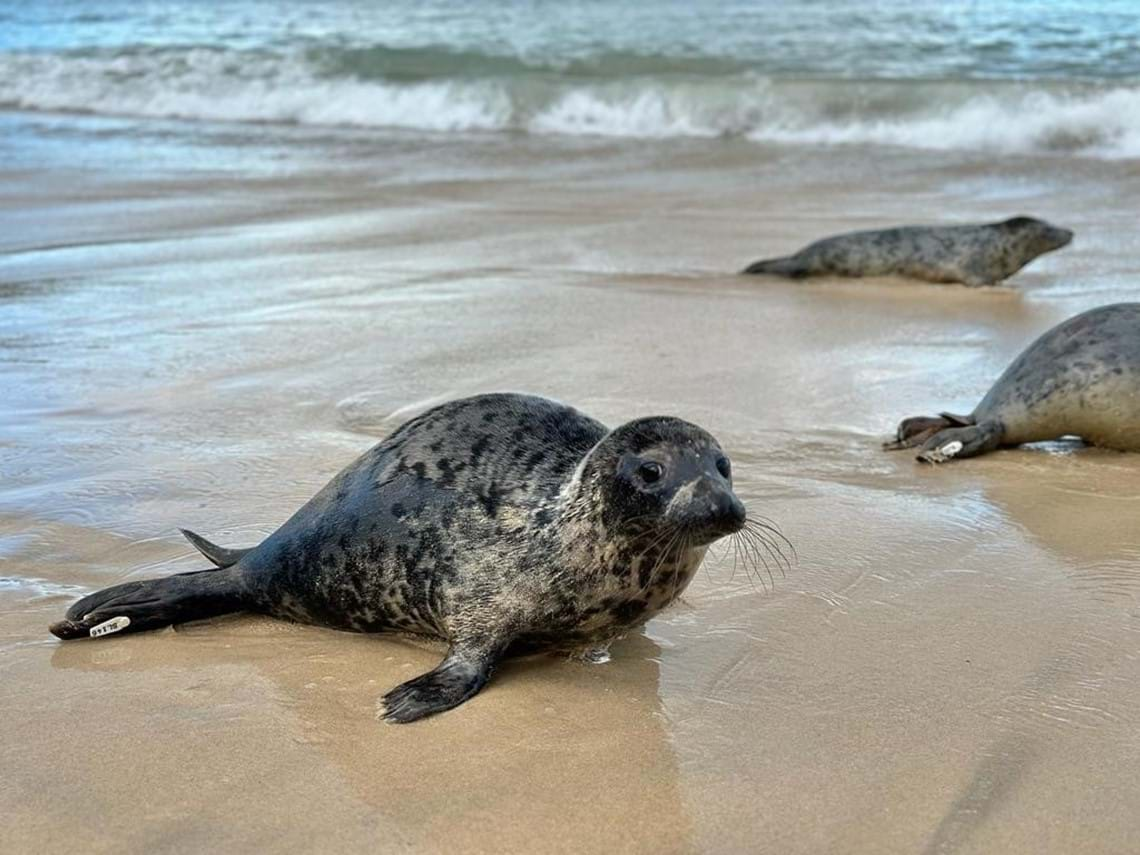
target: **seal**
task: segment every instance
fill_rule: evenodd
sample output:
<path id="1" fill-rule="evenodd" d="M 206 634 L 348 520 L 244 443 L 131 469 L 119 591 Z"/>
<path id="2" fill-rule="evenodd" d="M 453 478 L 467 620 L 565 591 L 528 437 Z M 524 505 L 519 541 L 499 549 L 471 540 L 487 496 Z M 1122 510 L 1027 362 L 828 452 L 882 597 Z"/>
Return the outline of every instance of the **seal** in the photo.
<path id="1" fill-rule="evenodd" d="M 900 422 L 895 441 L 885 445 L 889 450 L 921 446 L 917 459 L 933 464 L 982 454 L 997 448 L 1074 435 L 1095 446 L 1124 451 L 1140 451 L 1140 303 L 1120 303 L 1096 308 L 1069 318 L 1040 336 L 1013 361 L 969 416 L 943 413 L 936 417 L 913 417 Z"/>
<path id="2" fill-rule="evenodd" d="M 994 285 L 1015 273 L 1041 254 L 1066 246 L 1072 240 L 1073 232 L 1030 217 L 1020 216 L 997 223 L 939 227 L 906 226 L 882 230 L 857 231 L 827 238 L 811 244 L 790 256 L 754 262 L 742 272 L 746 274 L 770 274 L 798 279 L 816 276 L 862 277 L 895 275 L 939 283 L 961 283 L 973 287 Z"/>
<path id="3" fill-rule="evenodd" d="M 250 611 L 343 630 L 410 633 L 442 639 L 450 646 L 439 667 L 393 689 L 383 699 L 382 716 L 392 722 L 410 722 L 457 706 L 481 690 L 504 655 L 542 650 L 575 650 L 600 659 L 608 643 L 658 613 L 686 588 L 712 541 L 741 531 L 746 542 L 765 524 L 746 520 L 745 508 L 733 490 L 730 462 L 715 439 L 698 426 L 670 416 L 641 418 L 611 430 L 569 406 L 532 396 L 499 392 L 445 403 L 406 423 L 344 470 L 258 547 L 227 551 L 188 531 L 186 536 L 216 567 L 212 569 L 117 585 L 82 598 L 50 630 L 62 640 L 134 632 L 237 611 Z"/>

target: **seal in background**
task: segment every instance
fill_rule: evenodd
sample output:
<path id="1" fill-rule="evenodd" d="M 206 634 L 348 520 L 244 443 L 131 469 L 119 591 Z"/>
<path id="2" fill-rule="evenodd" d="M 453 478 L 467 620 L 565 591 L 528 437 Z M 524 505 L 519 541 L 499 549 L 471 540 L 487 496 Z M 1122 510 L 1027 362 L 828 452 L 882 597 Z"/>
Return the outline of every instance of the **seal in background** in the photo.
<path id="1" fill-rule="evenodd" d="M 1043 334 L 1015 359 L 970 415 L 962 416 L 944 413 L 936 417 L 909 417 L 899 425 L 895 441 L 886 445 L 889 450 L 920 446 L 918 460 L 935 463 L 983 454 L 996 448 L 1074 435 L 1093 445 L 1125 451 L 1140 451 L 1140 303 L 1121 303 L 1096 308 L 1070 318 Z"/>
<path id="2" fill-rule="evenodd" d="M 846 233 L 815 242 L 791 256 L 755 262 L 742 272 L 748 274 L 770 274 L 798 279 L 816 276 L 862 277 L 895 275 L 939 283 L 963 283 L 969 286 L 994 285 L 1012 275 L 1040 255 L 1066 246 L 1073 238 L 1072 232 L 1037 219 L 1022 216 L 991 224 L 938 227 L 912 226 Z"/>

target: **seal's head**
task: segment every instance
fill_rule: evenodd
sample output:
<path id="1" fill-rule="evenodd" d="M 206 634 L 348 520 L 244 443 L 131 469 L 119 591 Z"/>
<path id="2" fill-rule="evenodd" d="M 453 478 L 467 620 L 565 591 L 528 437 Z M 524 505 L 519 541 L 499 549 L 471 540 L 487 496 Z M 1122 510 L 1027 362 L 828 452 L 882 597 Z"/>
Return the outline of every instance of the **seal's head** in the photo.
<path id="1" fill-rule="evenodd" d="M 1042 220 L 1026 216 L 1018 216 L 999 223 L 1000 227 L 1016 239 L 1024 246 L 1025 250 L 1035 256 L 1061 248 L 1069 244 L 1073 238 L 1073 231 L 1055 226 Z"/>
<path id="2" fill-rule="evenodd" d="M 580 483 L 590 495 L 608 532 L 633 535 L 664 530 L 683 532 L 692 546 L 703 545 L 741 530 L 747 521 L 745 507 L 733 491 L 731 463 L 714 438 L 697 426 L 673 417 L 648 417 L 629 422 L 608 434 L 591 452 L 583 464 Z"/>

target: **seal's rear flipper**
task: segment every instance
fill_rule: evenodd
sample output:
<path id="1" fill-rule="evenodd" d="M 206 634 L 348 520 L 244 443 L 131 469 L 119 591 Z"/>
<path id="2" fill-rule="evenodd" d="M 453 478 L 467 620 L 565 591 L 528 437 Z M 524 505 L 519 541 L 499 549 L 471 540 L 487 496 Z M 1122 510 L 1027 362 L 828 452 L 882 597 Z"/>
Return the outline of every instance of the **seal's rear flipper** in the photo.
<path id="1" fill-rule="evenodd" d="M 796 260 L 794 256 L 762 260 L 755 262 L 744 269 L 742 274 L 762 274 L 782 276 L 792 278 L 805 278 L 809 272 L 806 266 Z"/>
<path id="2" fill-rule="evenodd" d="M 976 456 L 995 449 L 999 446 L 1003 433 L 1003 428 L 1000 422 L 988 421 L 978 425 L 949 428 L 938 432 L 926 440 L 917 456 L 918 461 L 930 463 L 942 463 L 957 459 Z"/>
<path id="3" fill-rule="evenodd" d="M 213 569 L 181 574 L 159 579 L 124 583 L 91 594 L 75 603 L 67 612 L 65 619 L 53 624 L 49 629 L 57 637 L 66 640 L 161 628 L 171 624 L 206 618 L 243 610 L 245 606 L 236 572 Z"/>
<path id="4" fill-rule="evenodd" d="M 242 549 L 232 549 L 219 546 L 211 542 L 205 538 L 187 529 L 179 529 L 185 538 L 205 557 L 219 568 L 229 567 L 237 563 L 247 554 L 252 551 L 252 548 Z"/>
<path id="5" fill-rule="evenodd" d="M 407 723 L 454 708 L 475 695 L 488 682 L 495 663 L 495 656 L 465 653 L 453 648 L 437 668 L 398 686 L 386 694 L 382 700 L 381 718 L 391 723 Z"/>
<path id="6" fill-rule="evenodd" d="M 898 427 L 895 440 L 883 444 L 884 450 L 899 450 L 919 446 L 939 432 L 952 427 L 963 427 L 975 424 L 974 416 L 961 416 L 948 413 L 941 413 L 936 417 L 912 417 L 903 420 Z"/>

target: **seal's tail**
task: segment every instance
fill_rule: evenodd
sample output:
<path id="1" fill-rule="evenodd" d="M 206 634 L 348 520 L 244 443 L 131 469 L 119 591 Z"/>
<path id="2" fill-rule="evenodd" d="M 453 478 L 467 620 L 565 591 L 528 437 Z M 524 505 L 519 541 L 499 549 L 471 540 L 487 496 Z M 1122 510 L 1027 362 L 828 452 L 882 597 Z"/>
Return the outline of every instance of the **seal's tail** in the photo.
<path id="1" fill-rule="evenodd" d="M 155 629 L 169 625 L 243 610 L 246 605 L 237 571 L 213 569 L 175 575 L 164 578 L 120 584 L 92 593 L 72 605 L 65 618 L 49 627 L 54 635 L 65 640 Z"/>
<path id="2" fill-rule="evenodd" d="M 757 261 L 745 268 L 741 273 L 748 274 L 761 274 L 776 275 L 794 278 L 802 278 L 808 276 L 808 269 L 793 256 L 778 258 Z"/>

